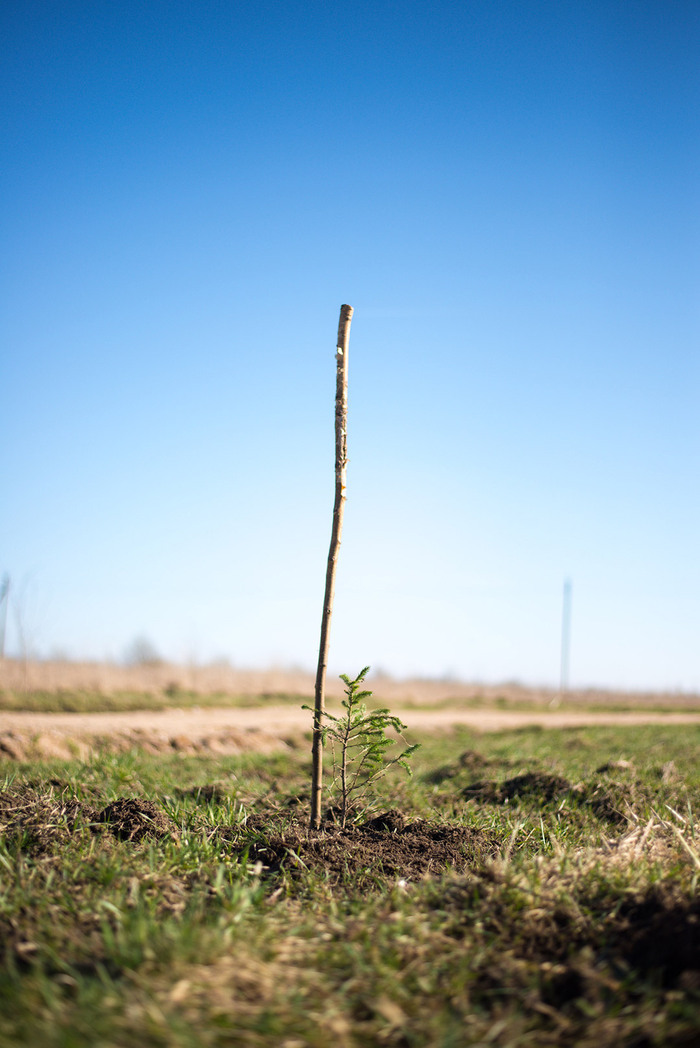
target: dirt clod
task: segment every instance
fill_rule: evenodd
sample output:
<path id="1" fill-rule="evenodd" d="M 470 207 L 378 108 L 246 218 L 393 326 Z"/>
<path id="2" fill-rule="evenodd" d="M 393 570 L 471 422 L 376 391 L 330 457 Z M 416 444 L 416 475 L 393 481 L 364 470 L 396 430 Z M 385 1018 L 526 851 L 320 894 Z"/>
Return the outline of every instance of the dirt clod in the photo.
<path id="1" fill-rule="evenodd" d="M 633 771 L 634 769 L 633 765 L 630 761 L 621 758 L 621 759 L 606 762 L 597 768 L 596 769 L 596 774 L 603 774 L 612 772 L 627 771 Z"/>
<path id="2" fill-rule="evenodd" d="M 573 789 L 572 785 L 565 778 L 541 772 L 530 772 L 508 779 L 501 784 L 491 781 L 479 781 L 471 784 L 463 790 L 463 797 L 479 799 L 492 803 L 503 804 L 518 797 L 537 800 L 546 803 L 564 796 Z"/>
<path id="3" fill-rule="evenodd" d="M 426 781 L 437 784 L 456 777 L 465 771 L 475 772 L 491 765 L 493 761 L 474 750 L 468 749 L 461 753 L 456 762 L 445 765 L 436 769 L 425 776 Z"/>
<path id="4" fill-rule="evenodd" d="M 365 821 L 362 828 L 365 832 L 372 830 L 377 831 L 387 830 L 393 832 L 401 832 L 405 827 L 406 821 L 403 815 L 396 809 L 391 809 Z"/>
<path id="5" fill-rule="evenodd" d="M 115 836 L 123 840 L 138 841 L 146 837 L 163 838 L 169 836 L 177 836 L 177 829 L 171 819 L 153 803 L 142 799 L 120 799 L 106 806 L 99 814 L 96 821 L 100 823 L 107 823 Z"/>

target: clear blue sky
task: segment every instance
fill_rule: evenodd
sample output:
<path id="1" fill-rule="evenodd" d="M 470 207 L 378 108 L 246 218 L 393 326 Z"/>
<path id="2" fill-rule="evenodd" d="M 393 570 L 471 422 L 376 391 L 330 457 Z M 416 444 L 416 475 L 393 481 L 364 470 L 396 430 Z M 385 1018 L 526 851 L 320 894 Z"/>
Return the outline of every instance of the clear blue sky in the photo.
<path id="1" fill-rule="evenodd" d="M 18 626 L 38 653 L 120 658 L 135 636 L 145 634 L 163 655 L 180 660 L 226 657 L 240 665 L 315 665 L 333 494 L 334 351 L 339 305 L 352 303 L 348 498 L 331 645 L 332 670 L 354 672 L 367 663 L 392 673 L 557 683 L 563 580 L 573 581 L 571 684 L 700 689 L 700 7 L 694 0 L 424 0 L 199 1 L 7 0 L 0 6 L 2 127 L 0 169 L 1 291 L 0 571 L 12 577 L 7 650 L 19 651 Z"/>

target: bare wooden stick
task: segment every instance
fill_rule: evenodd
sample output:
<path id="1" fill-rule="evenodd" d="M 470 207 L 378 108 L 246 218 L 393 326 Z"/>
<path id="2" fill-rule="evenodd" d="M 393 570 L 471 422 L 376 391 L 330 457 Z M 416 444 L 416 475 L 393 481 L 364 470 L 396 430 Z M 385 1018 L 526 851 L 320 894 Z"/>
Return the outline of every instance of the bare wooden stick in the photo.
<path id="1" fill-rule="evenodd" d="M 335 495 L 332 531 L 328 558 L 317 670 L 315 685 L 312 756 L 311 828 L 319 829 L 321 821 L 322 777 L 322 723 L 325 704 L 325 684 L 338 553 L 341 541 L 346 485 L 347 447 L 347 421 L 348 353 L 349 337 L 353 308 L 348 305 L 341 305 L 337 340 L 336 359 L 337 370 L 335 412 Z"/>

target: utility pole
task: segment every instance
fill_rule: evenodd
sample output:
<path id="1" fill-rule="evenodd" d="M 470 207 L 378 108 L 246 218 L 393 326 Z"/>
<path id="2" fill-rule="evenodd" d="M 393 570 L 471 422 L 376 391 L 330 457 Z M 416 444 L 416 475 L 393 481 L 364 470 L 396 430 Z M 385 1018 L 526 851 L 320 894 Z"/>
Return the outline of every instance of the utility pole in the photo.
<path id="1" fill-rule="evenodd" d="M 0 584 L 0 658 L 4 658 L 5 654 L 6 623 L 7 619 L 7 610 L 9 602 L 10 578 L 9 573 L 5 573 Z"/>
<path id="2" fill-rule="evenodd" d="M 560 697 L 563 697 L 569 686 L 570 651 L 572 590 L 571 580 L 567 578 L 564 583 L 563 594 L 561 636 L 560 688 Z"/>

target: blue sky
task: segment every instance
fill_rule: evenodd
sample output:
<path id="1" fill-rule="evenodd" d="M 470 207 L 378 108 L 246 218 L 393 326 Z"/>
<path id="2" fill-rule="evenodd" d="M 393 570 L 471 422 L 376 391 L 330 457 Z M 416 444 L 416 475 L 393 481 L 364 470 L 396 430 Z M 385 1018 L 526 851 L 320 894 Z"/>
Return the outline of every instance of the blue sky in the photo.
<path id="1" fill-rule="evenodd" d="M 557 683 L 563 580 L 573 583 L 571 684 L 700 690 L 700 436 L 700 6 L 683 0 L 388 2 L 25 2 L 6 1 L 0 10 L 2 111 L 0 336 L 1 342 L 0 569 L 13 579 L 6 646 L 81 657 L 118 657 L 142 634 L 167 658 L 204 661 L 223 656 L 242 666 L 315 665 L 333 494 L 334 345 L 340 303 L 352 303 L 348 499 L 331 643 L 332 670 L 353 672 L 368 663 L 391 673 Z"/>

